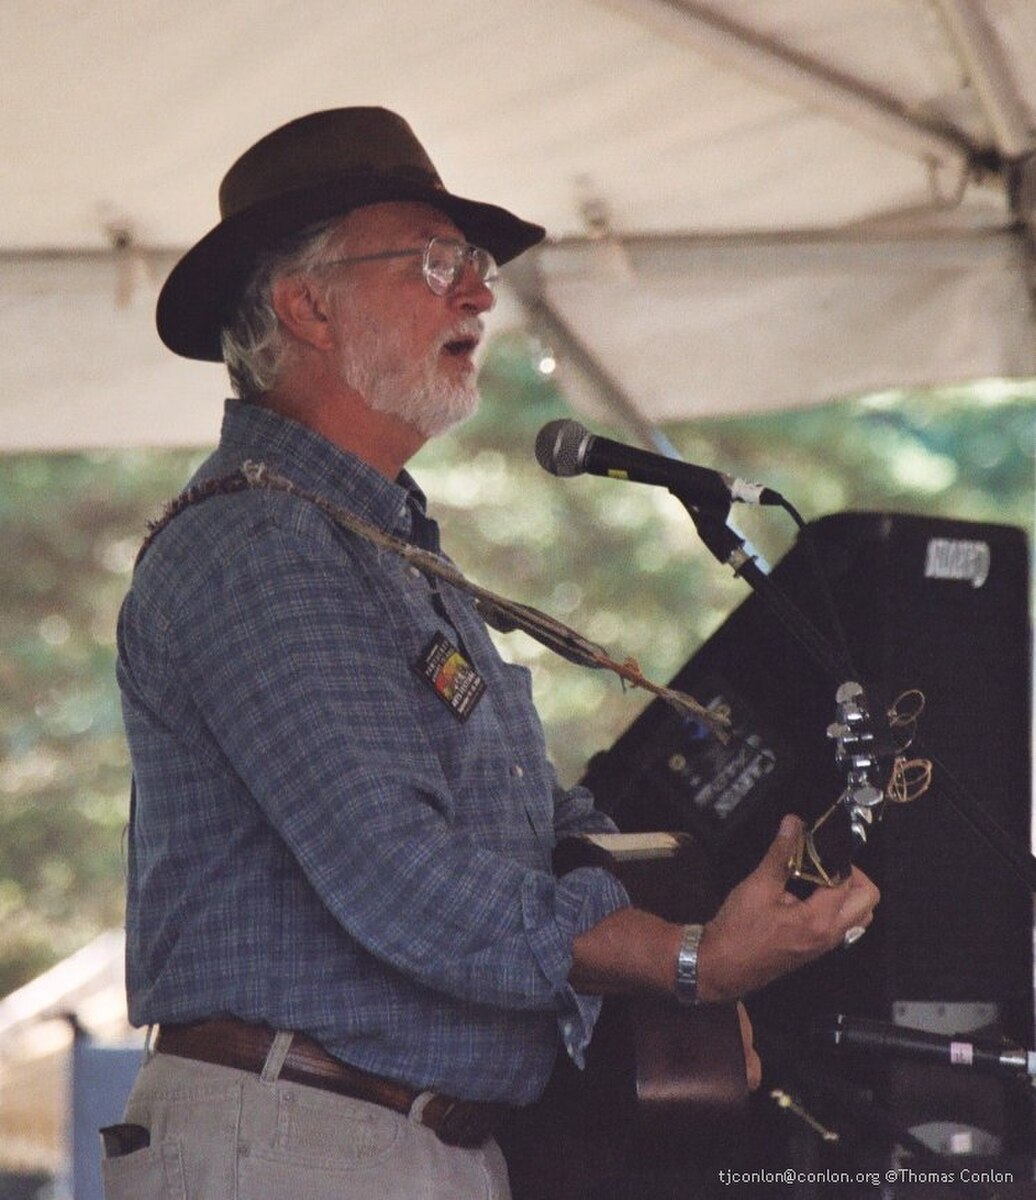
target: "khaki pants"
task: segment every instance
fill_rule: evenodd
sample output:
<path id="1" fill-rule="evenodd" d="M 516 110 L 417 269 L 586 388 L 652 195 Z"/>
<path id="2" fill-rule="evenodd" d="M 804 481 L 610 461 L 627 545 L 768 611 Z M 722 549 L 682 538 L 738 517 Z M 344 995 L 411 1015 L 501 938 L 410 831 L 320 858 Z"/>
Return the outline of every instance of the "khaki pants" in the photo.
<path id="1" fill-rule="evenodd" d="M 381 1107 L 277 1079 L 162 1054 L 147 1057 L 129 1098 L 124 1121 L 148 1129 L 150 1145 L 102 1162 L 106 1200 L 510 1200 L 506 1166 L 495 1141 L 475 1150 L 447 1146 L 418 1121 Z"/>

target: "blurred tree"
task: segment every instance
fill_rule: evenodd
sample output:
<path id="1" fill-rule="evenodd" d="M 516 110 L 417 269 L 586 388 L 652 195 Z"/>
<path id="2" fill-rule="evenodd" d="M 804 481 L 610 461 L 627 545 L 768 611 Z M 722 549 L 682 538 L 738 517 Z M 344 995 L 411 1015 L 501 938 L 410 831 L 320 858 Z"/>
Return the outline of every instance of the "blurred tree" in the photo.
<path id="1" fill-rule="evenodd" d="M 153 513 L 161 499 L 178 489 L 192 455 L 127 454 L 15 456 L 0 461 L 0 806 L 0 995 L 122 919 L 121 839 L 126 813 L 127 756 L 113 675 L 115 618 L 139 541 L 144 514 Z"/>
<path id="2" fill-rule="evenodd" d="M 609 647 L 617 659 L 633 655 L 651 678 L 667 681 L 747 594 L 747 587 L 705 552 L 683 507 L 663 489 L 623 484 L 595 477 L 551 479 L 536 464 L 532 446 L 543 422 L 571 414 L 549 381 L 538 375 L 524 336 L 497 340 L 482 379 L 486 403 L 478 416 L 445 440 L 425 447 L 413 466 L 442 518 L 445 543 L 468 574 L 492 588 L 545 609 Z M 1036 386 L 1036 382 L 995 382 L 922 394 L 891 392 L 799 411 L 709 419 L 665 428 L 684 458 L 775 487 L 809 520 L 845 510 L 909 512 L 1018 525 L 1033 536 L 1036 441 Z M 530 667 L 555 762 L 564 781 L 573 782 L 592 753 L 611 744 L 651 697 L 623 692 L 615 677 L 566 665 L 518 633 L 499 640 L 506 654 Z M 766 560 L 774 563 L 792 546 L 797 530 L 783 510 L 737 506 L 731 517 Z M 597 424 L 595 430 L 628 442 L 629 433 Z"/>
<path id="3" fill-rule="evenodd" d="M 146 521 L 178 491 L 202 453 L 183 450 L 0 458 L 0 965 L 0 996 L 122 918 L 122 835 L 127 811 L 128 765 L 114 680 L 114 623 Z M 546 420 L 569 414 L 555 387 L 537 372 L 524 337 L 498 337 L 483 369 L 484 408 L 468 425 L 424 449 L 412 465 L 444 527 L 444 542 L 470 578 L 564 619 L 660 681 L 673 674 L 744 596 L 745 587 L 701 549 L 683 508 L 660 489 L 620 485 L 593 477 L 559 481 L 543 474 L 532 454 L 536 432 Z M 665 431 L 685 457 L 780 489 L 808 519 L 847 509 L 922 512 L 1021 525 L 1032 535 L 1036 385 L 989 385 L 922 396 L 893 393 L 791 413 L 700 421 Z M 498 639 L 506 655 L 529 666 L 559 774 L 571 783 L 594 751 L 610 745 L 649 699 L 624 690 L 612 676 L 563 663 L 519 633 Z M 794 526 L 778 510 L 739 510 L 742 530 L 771 562 L 794 541 Z M 621 428 L 600 431 L 628 441 Z"/>

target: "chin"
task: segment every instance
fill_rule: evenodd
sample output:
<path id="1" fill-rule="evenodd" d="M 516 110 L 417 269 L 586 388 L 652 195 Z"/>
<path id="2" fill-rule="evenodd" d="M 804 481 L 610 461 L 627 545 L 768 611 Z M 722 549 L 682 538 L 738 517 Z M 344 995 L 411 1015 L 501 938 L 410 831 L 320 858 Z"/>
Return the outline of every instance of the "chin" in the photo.
<path id="1" fill-rule="evenodd" d="M 440 406 L 429 405 L 422 411 L 416 414 L 414 422 L 419 431 L 427 438 L 434 438 L 465 422 L 477 412 L 481 402 L 479 393 L 473 389 L 458 403 L 458 397 L 452 397 L 449 403 Z"/>

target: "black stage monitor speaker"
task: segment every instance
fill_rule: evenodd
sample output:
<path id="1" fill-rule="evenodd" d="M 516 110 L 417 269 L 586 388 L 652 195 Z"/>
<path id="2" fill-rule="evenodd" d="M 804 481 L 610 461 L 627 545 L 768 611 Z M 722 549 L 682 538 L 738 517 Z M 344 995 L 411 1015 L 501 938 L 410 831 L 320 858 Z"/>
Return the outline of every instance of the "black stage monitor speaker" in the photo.
<path id="1" fill-rule="evenodd" d="M 883 900 L 871 931 L 849 952 L 839 952 L 763 994 L 774 1015 L 802 1020 L 834 1010 L 891 1020 L 903 1012 L 925 1012 L 925 1005 L 966 1005 L 994 1013 L 1000 1029 L 1026 1046 L 1032 1045 L 1032 902 L 1028 889 L 959 811 L 953 795 L 962 790 L 999 827 L 1011 845 L 1029 851 L 1031 789 L 1029 575 L 1026 536 L 1017 528 L 896 514 L 848 513 L 824 518 L 808 526 L 817 562 L 803 535 L 770 575 L 773 583 L 827 633 L 832 623 L 816 568 L 822 569 L 860 681 L 886 700 L 916 688 L 926 697 L 919 737 L 935 764 L 931 788 L 911 805 L 888 805 L 859 862 L 882 888 Z M 815 818 L 839 795 L 843 785 L 825 729 L 833 719 L 837 678 L 817 666 L 774 616 L 769 604 L 753 593 L 683 667 L 673 684 L 731 715 L 737 736 L 724 747 L 661 702 L 652 703 L 609 750 L 595 757 L 584 780 L 623 830 L 678 829 L 693 833 L 712 855 L 720 878 L 729 887 L 757 864 L 785 810 Z"/>

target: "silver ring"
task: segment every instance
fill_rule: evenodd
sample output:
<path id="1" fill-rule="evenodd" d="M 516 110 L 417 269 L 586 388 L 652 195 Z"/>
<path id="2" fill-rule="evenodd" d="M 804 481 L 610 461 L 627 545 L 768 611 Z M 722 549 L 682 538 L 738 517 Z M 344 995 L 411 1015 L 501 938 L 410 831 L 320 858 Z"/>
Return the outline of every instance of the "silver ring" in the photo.
<path id="1" fill-rule="evenodd" d="M 866 927 L 862 925 L 854 925 L 847 930 L 843 936 L 843 946 L 847 948 L 851 946 L 861 938 L 866 931 Z"/>

